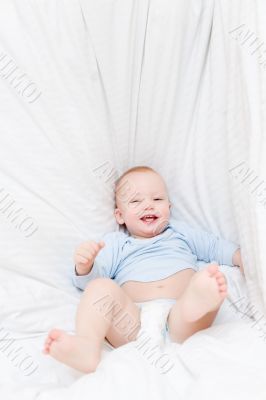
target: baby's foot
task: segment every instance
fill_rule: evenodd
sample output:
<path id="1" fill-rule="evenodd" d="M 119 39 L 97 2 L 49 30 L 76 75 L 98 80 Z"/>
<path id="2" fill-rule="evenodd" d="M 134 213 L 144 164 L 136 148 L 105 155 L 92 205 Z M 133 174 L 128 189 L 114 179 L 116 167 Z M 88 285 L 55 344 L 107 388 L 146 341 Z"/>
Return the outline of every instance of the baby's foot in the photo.
<path id="1" fill-rule="evenodd" d="M 218 309 L 227 295 L 227 283 L 224 274 L 218 269 L 218 265 L 214 264 L 210 264 L 204 269 L 194 274 L 184 292 L 181 299 L 181 304 L 184 318 L 191 322 L 199 319 L 207 313 Z"/>
<path id="2" fill-rule="evenodd" d="M 74 335 L 70 335 L 63 331 L 58 329 L 54 329 L 49 332 L 44 345 L 43 353 L 50 355 L 59 361 L 65 364 L 82 372 L 87 373 L 94 372 L 100 360 L 100 351 L 97 347 L 95 343 L 85 338 Z"/>

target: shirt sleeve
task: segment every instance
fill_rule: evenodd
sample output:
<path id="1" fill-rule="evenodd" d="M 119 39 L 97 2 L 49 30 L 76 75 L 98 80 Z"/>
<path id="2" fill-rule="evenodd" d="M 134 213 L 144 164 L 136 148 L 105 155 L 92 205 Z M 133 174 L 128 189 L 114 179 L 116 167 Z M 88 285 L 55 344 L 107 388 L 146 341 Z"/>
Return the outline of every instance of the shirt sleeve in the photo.
<path id="1" fill-rule="evenodd" d="M 233 255 L 240 246 L 234 242 L 226 240 L 220 237 L 201 229 L 195 229 L 191 227 L 184 221 L 179 221 L 179 222 L 172 224 L 173 229 L 180 234 L 182 239 L 185 240 L 191 249 L 192 252 L 196 255 L 198 259 L 207 262 L 211 262 L 215 261 L 219 264 L 223 264 L 233 266 Z"/>
<path id="2" fill-rule="evenodd" d="M 121 232 L 112 232 L 104 235 L 102 239 L 105 243 L 105 245 L 100 251 L 94 261 L 93 267 L 90 272 L 86 275 L 76 275 L 75 266 L 73 272 L 72 279 L 73 285 L 80 289 L 84 290 L 88 282 L 89 282 L 97 278 L 104 277 L 114 279 L 116 270 L 121 258 L 121 242 L 125 234 Z"/>

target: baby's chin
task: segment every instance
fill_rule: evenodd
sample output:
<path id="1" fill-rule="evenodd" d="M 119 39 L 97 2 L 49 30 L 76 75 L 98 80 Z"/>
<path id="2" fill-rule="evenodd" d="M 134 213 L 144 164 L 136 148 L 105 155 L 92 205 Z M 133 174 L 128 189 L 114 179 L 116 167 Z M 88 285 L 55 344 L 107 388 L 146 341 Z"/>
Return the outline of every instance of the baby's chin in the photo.
<path id="1" fill-rule="evenodd" d="M 131 236 L 137 239 L 145 239 L 153 237 L 157 235 L 156 232 L 144 232 L 138 231 L 140 232 L 133 231 L 129 229 L 125 226 L 125 228 L 130 236 Z"/>
<path id="2" fill-rule="evenodd" d="M 127 229 L 128 233 L 133 237 L 137 239 L 146 239 L 154 237 L 160 234 L 164 231 L 166 225 L 163 227 L 159 227 L 150 231 L 144 232 L 129 232 L 131 231 Z"/>

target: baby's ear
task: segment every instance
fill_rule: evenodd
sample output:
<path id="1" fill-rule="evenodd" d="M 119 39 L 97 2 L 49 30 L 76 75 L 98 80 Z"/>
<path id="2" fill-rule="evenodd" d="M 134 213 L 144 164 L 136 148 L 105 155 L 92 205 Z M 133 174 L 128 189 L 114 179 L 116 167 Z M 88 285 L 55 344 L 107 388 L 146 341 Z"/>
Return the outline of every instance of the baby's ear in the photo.
<path id="1" fill-rule="evenodd" d="M 117 223 L 121 225 L 122 224 L 124 224 L 124 220 L 122 216 L 122 214 L 119 208 L 115 208 L 114 213 Z"/>

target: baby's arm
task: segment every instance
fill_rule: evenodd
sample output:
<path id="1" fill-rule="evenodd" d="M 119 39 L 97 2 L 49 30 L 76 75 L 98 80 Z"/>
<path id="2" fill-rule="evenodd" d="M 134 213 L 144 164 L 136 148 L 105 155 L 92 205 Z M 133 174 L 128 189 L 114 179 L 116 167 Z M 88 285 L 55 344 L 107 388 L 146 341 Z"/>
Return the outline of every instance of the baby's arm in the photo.
<path id="1" fill-rule="evenodd" d="M 88 241 L 83 243 L 76 249 L 74 257 L 75 266 L 75 270 L 72 277 L 72 281 L 75 286 L 80 289 L 84 290 L 88 282 L 94 279 L 101 277 L 102 273 L 101 269 L 94 265 L 95 260 L 100 251 L 106 244 L 102 241 L 98 243 L 92 241 Z"/>
<path id="2" fill-rule="evenodd" d="M 202 260 L 206 262 L 216 261 L 219 264 L 223 264 L 233 266 L 235 261 L 240 261 L 238 256 L 236 256 L 236 260 L 233 260 L 233 255 L 236 253 L 240 246 L 233 242 L 224 239 L 211 233 L 201 229 L 193 229 L 190 225 L 183 221 L 180 221 L 174 224 L 175 230 L 181 234 L 181 238 L 186 241 L 190 248 L 193 253 L 197 256 L 198 260 Z"/>
<path id="3" fill-rule="evenodd" d="M 241 253 L 240 249 L 237 249 L 233 255 L 233 262 L 234 266 L 235 266 L 239 267 L 241 272 L 242 272 L 243 275 L 245 275 L 244 272 L 243 263 L 241 255 Z"/>
<path id="4" fill-rule="evenodd" d="M 104 247 L 105 244 L 102 240 L 98 243 L 94 241 L 88 241 L 83 243 L 76 249 L 76 251 L 74 257 L 75 267 L 75 271 L 77 275 L 84 275 L 88 274 L 91 270 L 95 259 L 100 250 Z"/>
<path id="5" fill-rule="evenodd" d="M 94 242 L 86 242 L 82 244 L 77 248 L 74 259 L 76 265 L 75 272 L 73 267 L 72 281 L 74 285 L 82 290 L 84 290 L 88 282 L 97 278 L 107 278 L 114 279 L 116 274 L 116 270 L 120 260 L 122 248 L 126 235 L 120 232 L 111 232 L 103 235 L 103 240 L 98 243 Z"/>

